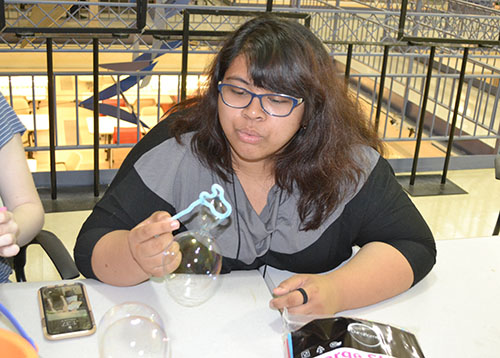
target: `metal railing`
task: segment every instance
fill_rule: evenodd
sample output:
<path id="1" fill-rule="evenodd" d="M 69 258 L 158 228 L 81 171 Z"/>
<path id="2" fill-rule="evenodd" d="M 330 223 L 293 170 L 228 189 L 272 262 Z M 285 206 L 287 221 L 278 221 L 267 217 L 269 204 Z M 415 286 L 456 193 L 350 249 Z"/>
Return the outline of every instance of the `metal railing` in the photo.
<path id="1" fill-rule="evenodd" d="M 92 53 L 95 59 L 99 53 L 126 53 L 149 54 L 153 57 L 165 54 L 182 54 L 182 66 L 179 72 L 158 71 L 102 72 L 97 61 L 92 72 L 54 72 L 47 55 L 47 73 L 3 73 L 0 77 L 9 78 L 19 75 L 46 76 L 54 88 L 46 93 L 48 106 L 53 105 L 49 126 L 54 129 L 50 145 L 39 145 L 36 126 L 31 144 L 27 151 L 51 151 L 70 149 L 94 149 L 94 185 L 99 183 L 99 172 L 106 171 L 99 167 L 99 149 L 110 150 L 134 145 L 130 143 L 102 143 L 98 131 L 94 132 L 93 143 L 79 143 L 80 111 L 79 103 L 84 100 L 78 86 L 84 76 L 93 87 L 86 95 L 94 98 L 94 108 L 99 107 L 98 95 L 105 87 L 105 79 L 112 77 L 119 83 L 122 76 L 153 76 L 160 84 L 162 76 L 174 75 L 178 77 L 178 100 L 186 96 L 188 74 L 200 75 L 189 70 L 189 54 L 215 54 L 227 34 L 249 18 L 266 11 L 297 18 L 308 26 L 324 42 L 340 71 L 347 79 L 354 96 L 366 105 L 370 118 L 377 126 L 382 137 L 388 142 L 412 142 L 431 141 L 444 148 L 451 146 L 457 157 L 475 157 L 469 161 L 461 162 L 463 167 L 478 165 L 478 157 L 498 152 L 500 139 L 499 100 L 500 67 L 499 11 L 457 0 L 442 2 L 420 1 L 386 2 L 368 1 L 235 1 L 222 6 L 183 4 L 99 2 L 49 1 L 44 2 L 7 0 L 5 4 L 5 26 L 0 35 L 0 54 L 42 52 L 48 54 L 70 52 Z M 75 91 L 67 96 L 78 99 L 75 103 L 76 142 L 68 144 L 58 138 L 57 107 L 60 93 L 56 93 L 54 84 L 64 77 L 73 79 Z M 26 97 L 36 119 L 38 96 L 34 83 Z M 162 114 L 161 103 L 162 90 L 159 84 L 156 94 L 157 121 Z M 405 171 L 419 159 L 416 154 L 400 169 Z M 137 99 L 145 97 L 143 88 L 136 86 L 133 90 Z M 55 156 L 51 161 L 51 178 L 55 176 Z M 99 116 L 96 110 L 92 120 L 98 129 Z M 7 95 L 12 99 L 17 95 L 10 85 Z M 142 131 L 140 123 L 137 130 L 137 139 Z M 33 14 L 40 16 L 35 23 Z M 446 159 L 451 154 L 446 148 Z"/>

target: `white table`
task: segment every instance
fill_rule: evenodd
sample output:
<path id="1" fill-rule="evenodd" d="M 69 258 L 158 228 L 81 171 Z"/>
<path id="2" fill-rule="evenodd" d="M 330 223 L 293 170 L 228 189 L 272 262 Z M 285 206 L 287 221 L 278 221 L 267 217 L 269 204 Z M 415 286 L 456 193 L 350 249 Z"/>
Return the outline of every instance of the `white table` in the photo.
<path id="1" fill-rule="evenodd" d="M 338 315 L 368 319 L 408 330 L 415 334 L 427 358 L 459 357 L 476 358 L 497 358 L 500 344 L 500 326 L 497 321 L 500 317 L 500 237 L 481 238 L 437 241 L 438 261 L 432 272 L 421 282 L 408 291 L 396 297 L 365 308 L 343 312 Z M 235 272 L 223 277 L 222 285 L 216 295 L 203 305 L 195 308 L 187 308 L 174 303 L 161 283 L 148 282 L 135 287 L 119 288 L 102 284 L 92 280 L 84 280 L 97 323 L 107 310 L 115 304 L 133 300 L 149 304 L 158 310 L 164 320 L 168 334 L 172 341 L 172 358 L 213 357 L 282 357 L 281 332 L 281 319 L 278 313 L 269 309 L 268 304 L 271 296 L 263 280 L 257 271 Z M 0 300 L 17 317 L 39 345 L 42 357 L 97 357 L 96 336 L 53 342 L 46 341 L 42 335 L 35 290 L 47 283 L 0 284 Z M 275 284 L 288 277 L 290 273 L 267 268 L 267 273 Z M 5 320 L 0 317 L 0 326 L 5 325 Z"/>
<path id="2" fill-rule="evenodd" d="M 99 135 L 113 135 L 114 132 L 118 125 L 118 119 L 110 116 L 99 116 Z M 87 117 L 86 120 L 87 126 L 90 134 L 94 134 L 94 117 Z M 138 124 L 131 123 L 127 121 L 119 119 L 120 128 L 136 128 Z"/>
<path id="3" fill-rule="evenodd" d="M 484 238 L 441 240 L 437 242 L 438 257 L 436 265 L 428 276 L 414 287 L 401 295 L 378 304 L 363 308 L 339 313 L 338 316 L 346 316 L 366 319 L 391 325 L 408 330 L 416 335 L 426 358 L 464 357 L 471 358 L 490 358 L 499 357 L 500 333 L 500 236 Z M 267 268 L 273 283 L 277 284 L 290 275 L 289 273 Z"/>
<path id="4" fill-rule="evenodd" d="M 80 280 L 85 284 L 97 324 L 107 310 L 116 304 L 128 301 L 139 301 L 150 305 L 160 313 L 166 327 L 167 334 L 171 340 L 171 358 L 189 358 L 200 357 L 207 358 L 240 357 L 282 357 L 281 330 L 281 316 L 267 307 L 271 296 L 258 270 L 232 273 L 222 277 L 221 287 L 210 300 L 199 306 L 191 308 L 181 306 L 171 299 L 163 283 L 150 281 L 134 287 L 122 288 L 114 287 L 91 280 Z M 98 358 L 97 334 L 90 336 L 51 342 L 43 338 L 37 299 L 37 288 L 50 283 L 46 282 L 16 283 L 0 285 L 0 300 L 15 316 L 39 346 L 40 356 L 44 358 L 72 357 L 70 358 Z M 0 327 L 9 326 L 3 315 L 0 319 Z"/>
<path id="5" fill-rule="evenodd" d="M 36 129 L 39 130 L 49 130 L 49 118 L 48 114 L 36 114 L 36 117 L 32 114 L 19 114 L 18 116 L 23 124 L 29 132 L 30 131 L 34 131 L 35 129 L 35 120 L 36 122 Z"/>
<path id="6" fill-rule="evenodd" d="M 49 118 L 48 114 L 37 114 L 34 118 L 33 114 L 20 114 L 18 116 L 25 127 L 27 131 L 28 142 L 28 146 L 33 146 L 35 143 L 35 122 L 36 124 L 36 136 L 43 131 L 48 133 L 49 127 Z"/>
<path id="7" fill-rule="evenodd" d="M 118 130 L 118 119 L 110 116 L 99 116 L 99 134 L 101 138 L 103 138 L 106 145 L 112 144 L 113 140 L 114 132 Z M 94 134 L 94 117 L 87 117 L 86 120 L 87 126 L 90 134 Z M 119 124 L 120 128 L 137 128 L 137 124 L 131 123 L 127 121 L 123 120 L 119 120 Z M 106 159 L 109 163 L 109 167 L 111 168 L 113 163 L 111 148 L 106 148 Z"/>
<path id="8" fill-rule="evenodd" d="M 35 138 L 37 138 L 37 142 L 36 144 L 40 145 L 39 135 L 43 132 L 48 133 L 49 129 L 49 118 L 48 114 L 36 114 L 36 117 L 32 114 L 19 114 L 18 116 L 26 129 L 27 137 L 27 145 L 30 147 L 35 146 Z M 37 166 L 37 162 L 33 155 L 33 151 L 28 151 L 28 164 L 31 172 L 36 172 Z M 35 131 L 35 122 L 36 124 L 36 134 Z"/>

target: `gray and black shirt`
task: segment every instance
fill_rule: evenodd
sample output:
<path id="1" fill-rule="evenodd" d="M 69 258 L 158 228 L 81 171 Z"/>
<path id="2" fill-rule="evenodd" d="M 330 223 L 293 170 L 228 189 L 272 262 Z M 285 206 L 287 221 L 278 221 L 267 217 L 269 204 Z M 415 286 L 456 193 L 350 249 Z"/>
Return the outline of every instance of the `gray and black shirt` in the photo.
<path id="1" fill-rule="evenodd" d="M 130 230 L 156 211 L 165 210 L 173 215 L 189 206 L 204 191 L 210 192 L 213 183 L 219 183 L 224 189 L 226 198 L 233 207 L 233 214 L 215 231 L 215 238 L 223 255 L 223 272 L 239 269 L 254 269 L 266 264 L 279 269 L 300 273 L 320 273 L 333 269 L 351 256 L 353 246 L 361 246 L 372 241 L 380 241 L 392 245 L 406 257 L 414 272 L 414 284 L 422 279 L 431 269 L 435 262 L 436 251 L 433 236 L 424 220 L 396 180 L 389 164 L 373 148 L 359 147 L 355 157 L 362 163 L 365 174 L 356 188 L 347 188 L 346 200 L 315 230 L 302 231 L 297 209 L 298 193 L 287 194 L 275 186 L 269 192 L 266 205 L 259 215 L 255 212 L 236 176 L 234 184 L 223 181 L 212 171 L 202 164 L 191 150 L 191 134 L 185 134 L 181 145 L 168 135 L 167 119 L 155 126 L 132 150 L 124 162 L 112 183 L 83 226 L 77 240 L 74 255 L 78 268 L 87 277 L 96 278 L 91 267 L 92 250 L 99 239 L 108 232 L 121 229 Z M 181 217 L 181 230 L 199 230 L 195 221 L 185 222 Z"/>

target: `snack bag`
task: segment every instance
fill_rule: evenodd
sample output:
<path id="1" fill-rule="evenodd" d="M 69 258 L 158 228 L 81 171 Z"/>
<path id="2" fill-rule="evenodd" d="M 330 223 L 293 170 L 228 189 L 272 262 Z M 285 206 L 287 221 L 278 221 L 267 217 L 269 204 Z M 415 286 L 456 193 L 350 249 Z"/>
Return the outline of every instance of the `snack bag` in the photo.
<path id="1" fill-rule="evenodd" d="M 342 317 L 331 317 L 314 319 L 299 328 L 301 321 L 308 316 L 294 317 L 284 314 L 285 330 L 284 340 L 285 346 L 285 358 L 292 358 L 389 358 L 393 357 L 402 358 L 425 358 L 414 334 L 388 325 L 365 320 Z"/>

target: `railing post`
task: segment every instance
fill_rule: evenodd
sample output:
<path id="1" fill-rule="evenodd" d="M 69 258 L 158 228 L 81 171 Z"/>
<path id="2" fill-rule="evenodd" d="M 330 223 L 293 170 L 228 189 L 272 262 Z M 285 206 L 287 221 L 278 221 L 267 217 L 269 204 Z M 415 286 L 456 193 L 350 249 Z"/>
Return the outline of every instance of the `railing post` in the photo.
<path id="1" fill-rule="evenodd" d="M 388 61 L 389 45 L 385 45 L 384 48 L 383 61 L 382 65 L 380 81 L 377 101 L 377 105 L 375 119 L 375 128 L 378 133 L 378 131 L 380 118 L 382 103 L 384 92 L 387 65 Z"/>
<path id="2" fill-rule="evenodd" d="M 4 30 L 6 24 L 5 23 L 5 5 L 4 0 L 0 0 L 0 32 Z"/>
<path id="3" fill-rule="evenodd" d="M 465 47 L 464 49 L 460 74 L 456 97 L 455 104 L 450 131 L 445 159 L 441 181 L 441 184 L 445 184 L 451 153 L 452 148 L 453 144 L 454 136 L 459 109 L 462 89 L 465 75 L 469 48 Z"/>
<path id="4" fill-rule="evenodd" d="M 147 10 L 147 0 L 137 0 L 136 3 L 136 9 L 137 15 L 136 13 L 137 18 L 136 23 L 137 30 L 142 30 L 146 26 Z"/>
<path id="5" fill-rule="evenodd" d="M 310 29 L 311 23 L 311 17 L 310 15 L 308 16 L 304 19 L 304 26 L 309 29 Z"/>
<path id="6" fill-rule="evenodd" d="M 398 32 L 398 41 L 401 41 L 404 36 L 404 32 L 406 16 L 408 3 L 408 0 L 402 0 L 401 7 L 399 23 Z"/>
<path id="7" fill-rule="evenodd" d="M 93 101 L 93 119 L 94 135 L 93 139 L 94 151 L 94 196 L 98 197 L 99 195 L 99 135 L 100 137 L 99 130 L 99 38 L 93 38 L 93 90 L 94 94 Z"/>
<path id="8" fill-rule="evenodd" d="M 430 54 L 428 64 L 428 69 L 427 73 L 426 80 L 422 102 L 419 121 L 418 125 L 416 142 L 411 174 L 410 179 L 410 186 L 414 185 L 415 181 L 419 153 L 424 123 L 426 112 L 426 107 L 430 85 L 432 77 L 433 64 L 434 60 L 435 52 L 435 46 L 431 46 L 430 50 Z"/>
<path id="9" fill-rule="evenodd" d="M 274 0 L 267 0 L 266 7 L 266 12 L 270 12 L 272 11 L 273 1 Z"/>
<path id="10" fill-rule="evenodd" d="M 189 13 L 188 9 L 184 9 L 183 24 L 182 47 L 181 84 L 181 101 L 185 100 L 187 96 L 187 82 L 188 62 L 189 40 Z"/>
<path id="11" fill-rule="evenodd" d="M 347 88 L 349 84 L 350 74 L 351 64 L 353 48 L 353 44 L 351 42 L 348 46 L 346 63 L 345 72 L 345 84 Z"/>
<path id="12" fill-rule="evenodd" d="M 57 199 L 57 184 L 56 169 L 55 146 L 56 129 L 55 116 L 55 87 L 54 80 L 53 59 L 52 38 L 46 38 L 47 55 L 47 65 L 48 87 L 48 101 L 49 123 L 49 142 L 50 168 L 51 190 L 51 197 L 53 200 Z"/>

